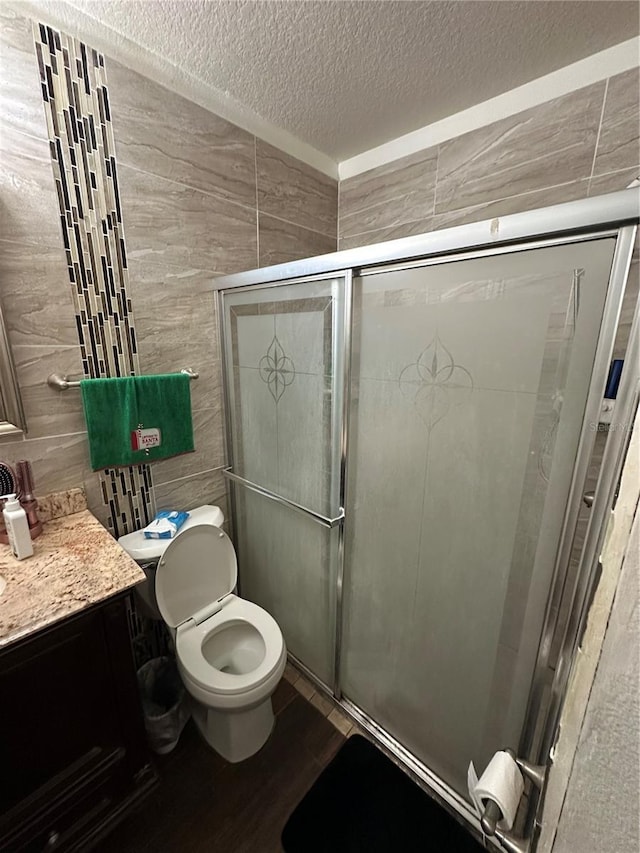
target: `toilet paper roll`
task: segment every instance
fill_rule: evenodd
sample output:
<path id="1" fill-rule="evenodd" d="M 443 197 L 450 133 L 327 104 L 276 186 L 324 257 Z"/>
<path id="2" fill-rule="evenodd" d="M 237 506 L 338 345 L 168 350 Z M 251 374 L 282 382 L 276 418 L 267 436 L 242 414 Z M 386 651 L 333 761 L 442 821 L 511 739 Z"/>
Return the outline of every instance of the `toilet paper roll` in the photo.
<path id="1" fill-rule="evenodd" d="M 495 753 L 472 791 L 472 797 L 475 803 L 483 808 L 485 799 L 493 799 L 501 809 L 503 819 L 498 823 L 499 829 L 508 830 L 512 828 L 524 787 L 523 777 L 514 759 L 507 752 L 501 751 Z"/>

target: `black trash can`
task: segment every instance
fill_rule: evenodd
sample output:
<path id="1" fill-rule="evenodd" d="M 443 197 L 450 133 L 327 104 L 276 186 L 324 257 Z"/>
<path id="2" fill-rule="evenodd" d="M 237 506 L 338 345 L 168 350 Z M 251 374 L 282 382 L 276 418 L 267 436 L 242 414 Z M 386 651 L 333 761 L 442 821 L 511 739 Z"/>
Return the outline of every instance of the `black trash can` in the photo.
<path id="1" fill-rule="evenodd" d="M 165 656 L 152 659 L 143 665 L 137 672 L 138 683 L 141 694 L 145 727 L 152 750 L 158 754 L 166 754 L 172 751 L 177 744 L 181 733 L 190 716 L 188 697 L 179 675 L 174 658 Z"/>

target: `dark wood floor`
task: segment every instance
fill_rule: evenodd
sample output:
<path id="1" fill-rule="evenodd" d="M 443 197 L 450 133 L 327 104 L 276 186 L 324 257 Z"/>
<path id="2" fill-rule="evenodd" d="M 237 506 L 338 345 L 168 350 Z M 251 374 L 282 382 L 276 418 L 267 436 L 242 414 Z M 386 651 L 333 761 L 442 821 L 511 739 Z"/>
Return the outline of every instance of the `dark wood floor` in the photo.
<path id="1" fill-rule="evenodd" d="M 107 838 L 96 848 L 101 853 L 146 853 L 197 853 L 201 851 L 225 853 L 281 853 L 280 835 L 288 816 L 346 739 L 283 678 L 273 697 L 276 724 L 273 734 L 263 749 L 250 759 L 235 765 L 225 761 L 205 744 L 191 720 L 187 725 L 175 750 L 167 756 L 157 756 L 157 767 L 162 780 L 155 792 Z"/>

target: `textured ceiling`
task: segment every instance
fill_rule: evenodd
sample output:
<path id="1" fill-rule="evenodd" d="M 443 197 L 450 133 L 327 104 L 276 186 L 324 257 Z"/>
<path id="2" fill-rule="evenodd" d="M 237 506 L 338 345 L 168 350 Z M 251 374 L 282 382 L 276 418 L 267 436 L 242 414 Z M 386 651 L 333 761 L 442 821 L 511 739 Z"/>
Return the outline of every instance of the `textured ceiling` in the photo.
<path id="1" fill-rule="evenodd" d="M 69 0 L 73 6 L 174 65 L 200 83 L 234 99 L 250 111 L 334 159 L 340 161 L 485 100 L 632 37 L 640 32 L 638 2 L 575 2 L 536 0 L 440 0 L 431 3 L 418 0 L 267 0 L 153 0 Z"/>

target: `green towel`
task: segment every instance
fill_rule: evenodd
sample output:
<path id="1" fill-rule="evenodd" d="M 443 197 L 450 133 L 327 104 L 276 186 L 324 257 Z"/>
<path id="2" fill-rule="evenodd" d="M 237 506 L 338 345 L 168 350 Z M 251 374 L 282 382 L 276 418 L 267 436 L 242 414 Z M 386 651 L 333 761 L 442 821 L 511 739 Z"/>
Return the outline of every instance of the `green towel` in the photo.
<path id="1" fill-rule="evenodd" d="M 114 467 L 137 465 L 169 457 L 194 450 L 189 377 L 183 373 L 162 375 L 82 380 L 80 384 L 88 434 L 92 470 Z"/>

